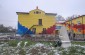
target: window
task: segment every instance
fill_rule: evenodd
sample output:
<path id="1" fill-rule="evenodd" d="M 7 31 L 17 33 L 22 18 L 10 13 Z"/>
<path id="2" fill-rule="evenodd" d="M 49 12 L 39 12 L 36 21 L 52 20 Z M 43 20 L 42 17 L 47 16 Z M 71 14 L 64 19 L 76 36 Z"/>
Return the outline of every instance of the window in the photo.
<path id="1" fill-rule="evenodd" d="M 77 21 L 77 24 L 80 25 L 82 23 L 79 21 Z"/>
<path id="2" fill-rule="evenodd" d="M 35 35 L 36 32 L 36 28 L 33 28 L 32 31 Z"/>
<path id="3" fill-rule="evenodd" d="M 36 10 L 36 14 L 39 14 L 38 10 L 37 12 Z"/>
<path id="4" fill-rule="evenodd" d="M 56 29 L 61 29 L 61 26 L 56 26 Z"/>
<path id="5" fill-rule="evenodd" d="M 42 25 L 42 19 L 39 19 L 39 25 Z"/>

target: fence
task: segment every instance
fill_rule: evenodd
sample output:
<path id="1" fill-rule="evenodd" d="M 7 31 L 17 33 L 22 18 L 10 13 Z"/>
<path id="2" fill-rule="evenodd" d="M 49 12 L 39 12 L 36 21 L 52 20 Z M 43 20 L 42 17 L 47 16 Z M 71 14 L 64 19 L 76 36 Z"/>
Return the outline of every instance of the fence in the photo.
<path id="1" fill-rule="evenodd" d="M 24 37 L 28 37 L 26 39 L 28 38 L 29 40 L 36 41 L 56 41 L 60 38 L 59 37 L 58 35 L 53 35 L 45 34 L 41 35 L 37 34 L 38 35 L 31 35 L 31 37 L 27 36 Z"/>

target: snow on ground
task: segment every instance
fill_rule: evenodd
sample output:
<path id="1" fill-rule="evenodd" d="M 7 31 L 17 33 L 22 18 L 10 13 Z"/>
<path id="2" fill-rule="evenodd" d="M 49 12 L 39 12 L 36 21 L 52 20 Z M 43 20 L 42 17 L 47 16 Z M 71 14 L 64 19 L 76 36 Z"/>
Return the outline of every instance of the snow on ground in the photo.
<path id="1" fill-rule="evenodd" d="M 85 46 L 77 45 L 71 45 L 76 47 L 77 46 L 84 48 L 85 48 Z"/>
<path id="2" fill-rule="evenodd" d="M 74 54 L 80 55 L 84 55 L 85 53 L 85 46 L 77 45 L 73 45 L 70 47 L 66 48 L 58 47 L 54 47 L 51 45 L 47 45 L 40 43 L 36 43 L 36 44 L 28 46 L 29 47 L 25 47 L 21 48 L 21 49 L 16 47 L 8 47 L 6 46 L 2 48 L 2 46 L 0 46 L 0 54 L 4 55 L 5 51 L 3 54 L 4 49 L 6 52 L 6 54 L 8 50 L 9 52 L 7 53 L 12 54 L 17 54 L 15 53 L 19 54 L 20 50 L 22 49 L 22 52 L 25 51 L 26 53 L 24 54 L 29 55 L 65 55 L 63 54 L 67 55 L 71 54 L 76 55 Z"/>
<path id="3" fill-rule="evenodd" d="M 31 53 L 33 55 L 33 54 L 42 55 L 46 55 L 50 54 L 55 55 L 59 55 L 57 51 L 57 49 L 53 48 L 55 47 L 45 45 L 41 43 L 38 43 L 33 46 L 32 47 L 31 49 L 30 47 L 29 53 Z"/>

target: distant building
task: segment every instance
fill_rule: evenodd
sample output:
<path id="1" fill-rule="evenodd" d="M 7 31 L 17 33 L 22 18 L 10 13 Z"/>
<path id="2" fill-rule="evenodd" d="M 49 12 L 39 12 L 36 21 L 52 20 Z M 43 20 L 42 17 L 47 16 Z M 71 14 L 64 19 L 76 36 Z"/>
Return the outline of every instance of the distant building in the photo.
<path id="1" fill-rule="evenodd" d="M 28 13 L 29 12 L 16 12 L 18 16 L 18 32 L 17 30 L 18 34 L 55 34 L 55 30 L 56 24 L 55 25 L 56 21 L 56 17 L 54 17 L 58 14 L 52 13 L 46 13 L 43 11 L 39 9 L 38 8 L 37 6 L 36 9 L 32 10 Z"/>
<path id="2" fill-rule="evenodd" d="M 69 32 L 77 34 L 76 35 L 76 37 L 77 39 L 79 35 L 80 37 L 79 38 L 82 39 L 80 38 L 85 39 L 85 15 L 83 15 L 72 19 L 70 19 L 65 22 L 64 23 L 66 27 Z"/>

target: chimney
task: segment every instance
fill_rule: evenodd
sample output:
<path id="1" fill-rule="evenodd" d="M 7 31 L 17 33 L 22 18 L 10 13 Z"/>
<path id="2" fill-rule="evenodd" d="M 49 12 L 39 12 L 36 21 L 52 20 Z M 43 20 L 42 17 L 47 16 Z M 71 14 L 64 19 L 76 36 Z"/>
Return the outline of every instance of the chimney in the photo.
<path id="1" fill-rule="evenodd" d="M 38 6 L 35 8 L 38 9 Z"/>

